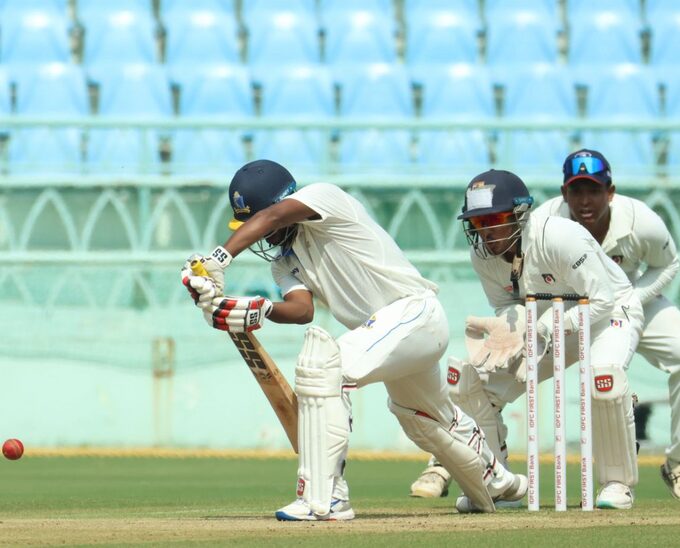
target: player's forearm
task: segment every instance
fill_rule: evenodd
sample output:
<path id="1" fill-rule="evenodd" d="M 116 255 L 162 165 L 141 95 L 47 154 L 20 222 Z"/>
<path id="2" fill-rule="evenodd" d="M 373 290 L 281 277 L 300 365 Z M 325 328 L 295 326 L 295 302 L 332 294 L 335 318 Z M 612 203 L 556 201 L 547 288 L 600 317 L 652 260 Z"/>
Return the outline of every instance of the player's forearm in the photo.
<path id="1" fill-rule="evenodd" d="M 249 221 L 245 223 L 236 231 L 232 235 L 222 246 L 234 257 L 255 243 L 261 240 L 267 235 L 281 227 L 277 226 L 276 218 L 261 212 L 252 217 Z"/>
<path id="2" fill-rule="evenodd" d="M 314 315 L 314 308 L 306 303 L 285 301 L 283 302 L 274 302 L 272 311 L 268 317 L 270 321 L 283 324 L 306 324 L 312 322 Z"/>
<path id="3" fill-rule="evenodd" d="M 656 268 L 649 267 L 644 273 L 634 284 L 635 291 L 642 303 L 645 304 L 658 295 L 669 285 L 676 275 L 680 266 L 677 257 L 669 266 Z"/>

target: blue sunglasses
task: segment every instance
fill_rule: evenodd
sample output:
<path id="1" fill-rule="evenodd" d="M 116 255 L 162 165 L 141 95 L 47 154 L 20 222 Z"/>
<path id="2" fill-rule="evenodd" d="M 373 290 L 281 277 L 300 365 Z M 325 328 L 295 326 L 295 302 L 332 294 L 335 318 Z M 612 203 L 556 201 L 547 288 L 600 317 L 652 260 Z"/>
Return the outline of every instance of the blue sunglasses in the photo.
<path id="1" fill-rule="evenodd" d="M 606 167 L 603 161 L 595 157 L 584 156 L 582 157 L 576 157 L 572 159 L 568 165 L 571 169 L 571 172 L 565 175 L 571 176 L 584 173 L 593 174 L 601 172 L 606 170 Z"/>

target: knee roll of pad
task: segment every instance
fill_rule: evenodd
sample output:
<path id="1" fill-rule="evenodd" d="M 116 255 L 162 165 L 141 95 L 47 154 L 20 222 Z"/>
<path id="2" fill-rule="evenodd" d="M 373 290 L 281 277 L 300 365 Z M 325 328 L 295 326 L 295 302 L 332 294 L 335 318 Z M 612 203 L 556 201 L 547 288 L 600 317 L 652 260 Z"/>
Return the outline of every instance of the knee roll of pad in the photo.
<path id="1" fill-rule="evenodd" d="M 306 331 L 303 346 L 297 361 L 295 390 L 298 397 L 299 414 L 298 419 L 298 432 L 299 444 L 298 495 L 308 501 L 313 513 L 323 517 L 330 512 L 331 496 L 335 478 L 338 474 L 339 462 L 343 458 L 347 448 L 349 433 L 349 412 L 342 398 L 342 380 L 340 350 L 334 339 L 322 329 L 317 327 L 311 327 Z"/>
<path id="2" fill-rule="evenodd" d="M 437 460 L 444 466 L 464 492 L 476 506 L 485 512 L 495 512 L 495 506 L 486 486 L 484 478 L 486 466 L 479 454 L 466 444 L 465 440 L 456 436 L 433 419 L 416 414 L 414 410 L 402 407 L 390 400 L 389 405 L 390 410 L 397 418 L 407 436 L 421 449 L 434 455 Z"/>
<path id="3" fill-rule="evenodd" d="M 638 480 L 637 457 L 632 398 L 625 372 L 619 367 L 609 365 L 605 366 L 593 366 L 592 409 L 594 455 L 598 471 L 598 482 L 603 485 L 612 481 L 620 482 L 629 486 L 634 486 Z"/>

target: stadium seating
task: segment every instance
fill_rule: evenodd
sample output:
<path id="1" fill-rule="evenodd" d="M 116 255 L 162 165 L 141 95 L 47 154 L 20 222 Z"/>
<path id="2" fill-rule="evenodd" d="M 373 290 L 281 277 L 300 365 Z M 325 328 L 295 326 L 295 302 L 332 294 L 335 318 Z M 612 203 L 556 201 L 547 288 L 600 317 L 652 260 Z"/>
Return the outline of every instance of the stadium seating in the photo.
<path id="1" fill-rule="evenodd" d="M 383 172 L 387 169 L 393 169 L 397 165 L 401 171 L 409 165 L 416 165 L 411 163 L 411 133 L 406 130 L 387 130 L 369 129 L 367 130 L 354 130 L 344 131 L 340 137 L 339 154 L 340 169 L 344 172 L 350 173 Z"/>
<path id="2" fill-rule="evenodd" d="M 450 176 L 459 176 L 470 178 L 490 164 L 489 138 L 486 132 L 479 130 L 424 130 L 419 133 L 418 137 L 417 158 L 418 166 L 422 173 L 445 173 Z"/>
<path id="3" fill-rule="evenodd" d="M 478 60 L 478 33 L 480 29 L 480 23 L 477 13 L 451 8 L 438 10 L 430 9 L 414 10 L 407 20 L 406 31 L 406 60 L 411 66 L 423 63 L 443 63 L 466 62 L 473 63 Z"/>
<path id="4" fill-rule="evenodd" d="M 158 134 L 155 130 L 121 129 L 91 129 L 87 134 L 87 154 L 86 171 L 90 173 L 97 173 L 113 175 L 151 174 L 160 172 L 160 160 Z"/>
<path id="5" fill-rule="evenodd" d="M 343 68 L 334 72 L 334 80 L 341 86 L 341 112 L 342 116 L 367 117 L 378 117 L 405 118 L 413 115 L 414 109 L 410 80 L 404 68 L 396 64 L 377 63 Z"/>
<path id="6" fill-rule="evenodd" d="M 69 34 L 69 24 L 64 12 L 59 11 L 55 8 L 50 9 L 47 3 L 43 6 L 36 5 L 29 9 L 13 3 L 2 10 L 1 22 L 2 26 L 0 49 L 2 63 L 67 62 L 70 57 Z"/>
<path id="7" fill-rule="evenodd" d="M 248 59 L 251 64 L 261 64 L 275 66 L 285 63 L 315 63 L 320 61 L 319 27 L 316 17 L 312 15 L 279 8 L 278 10 L 261 10 L 251 11 L 245 22 L 248 33 Z"/>
<path id="8" fill-rule="evenodd" d="M 10 65 L 8 77 L 16 84 L 16 114 L 55 116 L 86 116 L 90 111 L 85 77 L 80 67 L 73 64 L 53 63 L 38 65 Z"/>
<path id="9" fill-rule="evenodd" d="M 172 136 L 172 160 L 171 165 L 173 174 L 199 176 L 221 176 L 234 170 L 239 166 L 246 162 L 246 158 L 243 137 L 241 132 L 230 130 L 206 129 L 194 128 L 176 130 Z"/>
<path id="10" fill-rule="evenodd" d="M 412 71 L 413 81 L 422 87 L 422 118 L 430 118 L 449 117 L 463 119 L 486 117 L 493 117 L 495 113 L 493 87 L 487 70 L 477 65 L 465 64 L 455 64 L 451 65 L 424 65 Z"/>
<path id="11" fill-rule="evenodd" d="M 185 0 L 161 0 L 160 6 L 162 14 L 168 14 L 177 11 L 204 11 L 221 12 L 234 15 L 234 0 L 192 0 L 188 2 Z M 250 5 L 254 2 L 250 1 L 246 5 Z"/>
<path id="12" fill-rule="evenodd" d="M 350 10 L 343 8 L 324 13 L 322 24 L 325 31 L 325 60 L 331 64 L 352 64 L 360 60 L 365 63 L 374 62 L 393 63 L 396 59 L 396 27 L 394 18 L 385 16 L 385 12 L 365 10 Z"/>
<path id="13" fill-rule="evenodd" d="M 317 11 L 316 0 L 286 0 L 286 3 L 279 0 L 248 0 L 242 3 L 242 15 L 244 19 L 252 21 L 253 14 L 260 13 L 285 11 L 304 16 L 309 16 L 313 17 L 317 15 Z"/>
<path id="14" fill-rule="evenodd" d="M 262 93 L 261 116 L 320 118 L 326 118 L 331 116 L 335 113 L 333 83 L 330 71 L 325 67 L 318 65 L 304 65 L 285 66 L 260 72 L 255 78 L 261 86 Z"/>
<path id="15" fill-rule="evenodd" d="M 200 65 L 194 68 L 176 70 L 172 72 L 171 79 L 180 89 L 179 114 L 188 116 L 219 115 L 230 115 L 240 117 L 250 116 L 254 114 L 254 107 L 251 88 L 250 73 L 244 66 L 232 64 L 217 64 L 215 65 Z"/>
<path id="16" fill-rule="evenodd" d="M 252 140 L 253 157 L 275 159 L 285 165 L 294 173 L 317 173 L 318 167 L 329 161 L 329 155 L 330 137 L 328 132 L 319 130 L 282 129 L 271 131 L 253 131 Z"/>
<path id="17" fill-rule="evenodd" d="M 614 179 L 616 182 L 616 174 L 627 175 L 639 175 L 649 172 L 649 166 L 656 164 L 656 154 L 654 142 L 654 136 L 651 132 L 643 131 L 630 132 L 629 131 L 584 131 L 581 135 L 580 142 L 583 147 L 601 151 L 607 158 L 611 165 Z"/>
<path id="18" fill-rule="evenodd" d="M 9 138 L 8 149 L 9 172 L 13 174 L 76 174 L 81 171 L 82 163 L 82 143 L 80 130 L 72 128 L 27 128 L 12 131 Z"/>
<path id="19" fill-rule="evenodd" d="M 562 167 L 564 159 L 572 151 L 571 134 L 567 131 L 547 130 L 534 131 L 515 130 L 500 133 L 495 146 L 496 166 L 500 168 L 515 171 L 522 176 L 541 176 L 549 180 L 554 180 L 556 191 L 561 181 Z"/>
<path id="20" fill-rule="evenodd" d="M 169 65 L 178 66 L 192 67 L 200 63 L 233 63 L 240 62 L 240 54 L 238 40 L 238 30 L 236 20 L 233 14 L 228 12 L 205 10 L 190 10 L 191 3 L 186 3 L 183 9 L 176 9 L 164 14 L 163 19 L 167 34 L 165 60 Z"/>
<path id="21" fill-rule="evenodd" d="M 647 19 L 651 29 L 650 60 L 650 64 L 658 66 L 671 65 L 676 65 L 680 64 L 680 4 L 674 2 L 672 7 L 667 5 L 664 10 L 660 4 L 655 10 L 652 6 L 648 6 Z"/>

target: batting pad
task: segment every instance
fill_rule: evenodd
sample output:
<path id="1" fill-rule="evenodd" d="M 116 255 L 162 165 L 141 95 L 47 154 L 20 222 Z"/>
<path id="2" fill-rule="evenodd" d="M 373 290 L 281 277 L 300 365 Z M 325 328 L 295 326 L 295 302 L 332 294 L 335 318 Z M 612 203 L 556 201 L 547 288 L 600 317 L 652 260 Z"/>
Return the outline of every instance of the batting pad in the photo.
<path id="1" fill-rule="evenodd" d="M 390 410 L 397 418 L 408 437 L 421 449 L 434 455 L 437 460 L 446 468 L 463 491 L 480 511 L 488 513 L 495 512 L 495 507 L 492 499 L 486 487 L 484 478 L 487 468 L 479 454 L 467 444 L 472 440 L 463 440 L 431 418 L 419 415 L 417 411 L 400 406 L 390 400 L 389 405 Z M 483 437 L 478 442 L 483 444 Z"/>
<path id="2" fill-rule="evenodd" d="M 324 329 L 314 326 L 306 330 L 302 349 L 298 357 L 296 372 L 296 391 L 299 406 L 298 425 L 299 464 L 298 475 L 298 496 L 302 496 L 310 505 L 312 512 L 319 517 L 329 514 L 334 477 L 340 474 L 340 462 L 346 451 L 349 435 L 349 412 L 342 399 L 342 380 L 340 350 L 334 339 Z"/>
<path id="3" fill-rule="evenodd" d="M 493 406 L 489 400 L 484 390 L 482 382 L 477 371 L 473 366 L 454 357 L 449 357 L 447 364 L 449 373 L 448 378 L 450 396 L 452 401 L 461 408 L 463 412 L 475 420 L 484 433 L 488 446 L 499 461 L 505 465 L 507 461 L 507 450 L 505 442 L 507 435 L 507 428 L 503 421 L 499 409 Z"/>
<path id="4" fill-rule="evenodd" d="M 609 482 L 619 482 L 631 487 L 637 484 L 638 478 L 636 443 L 632 398 L 626 375 L 622 369 L 611 365 L 593 367 L 592 412 L 593 440 L 593 451 L 598 473 L 598 480 L 601 485 L 605 485 Z"/>

